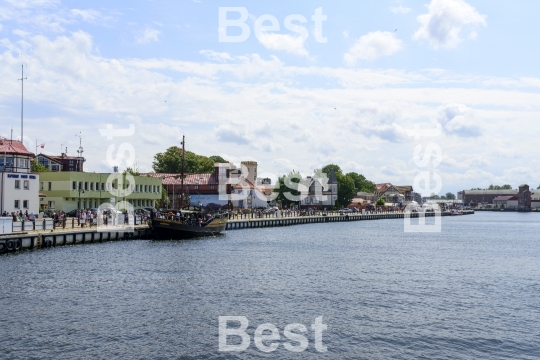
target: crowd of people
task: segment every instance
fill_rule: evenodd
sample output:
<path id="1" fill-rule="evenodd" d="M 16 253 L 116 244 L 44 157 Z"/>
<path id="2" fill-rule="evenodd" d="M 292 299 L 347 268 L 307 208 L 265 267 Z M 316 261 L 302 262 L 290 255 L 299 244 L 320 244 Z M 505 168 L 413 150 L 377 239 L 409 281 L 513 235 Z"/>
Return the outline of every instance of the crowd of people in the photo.
<path id="1" fill-rule="evenodd" d="M 117 225 L 119 221 L 123 221 L 125 223 L 129 223 L 129 218 L 134 216 L 136 214 L 126 212 L 122 213 L 118 212 L 113 213 L 109 211 L 101 211 L 98 209 L 84 209 L 82 210 L 77 210 L 74 219 L 77 227 L 91 227 L 95 225 Z M 61 227 L 65 228 L 68 217 L 65 211 L 52 212 L 48 214 L 41 212 L 36 215 L 32 212 L 24 211 L 18 211 L 9 213 L 5 211 L 1 214 L 3 217 L 11 217 L 14 222 L 32 222 L 46 218 L 53 219 L 54 221 L 55 227 Z M 145 221 L 148 220 L 148 216 L 142 213 L 141 217 L 141 221 Z M 121 219 L 116 215 L 123 215 L 123 219 Z"/>
<path id="2" fill-rule="evenodd" d="M 5 211 L 2 213 L 2 217 L 12 217 L 12 218 L 14 222 L 21 221 L 35 221 L 36 217 L 33 212 L 28 213 L 27 209 L 23 214 L 22 210 L 19 210 L 21 211 L 8 213 L 9 212 Z"/>
<path id="3" fill-rule="evenodd" d="M 202 227 L 211 222 L 215 218 L 209 213 L 204 216 L 204 213 L 184 212 L 178 211 L 174 212 L 170 211 L 165 213 L 161 212 L 151 213 L 151 217 L 153 218 L 171 220 L 182 222 L 183 224 L 193 226 L 198 226 Z"/>

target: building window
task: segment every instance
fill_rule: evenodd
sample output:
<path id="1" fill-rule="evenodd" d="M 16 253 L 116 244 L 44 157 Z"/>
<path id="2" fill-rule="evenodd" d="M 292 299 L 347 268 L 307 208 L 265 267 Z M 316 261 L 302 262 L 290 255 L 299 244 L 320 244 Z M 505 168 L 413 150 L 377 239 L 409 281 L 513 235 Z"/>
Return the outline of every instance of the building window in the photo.
<path id="1" fill-rule="evenodd" d="M 23 207 L 24 209 L 28 209 L 29 201 L 27 200 L 23 200 Z"/>
<path id="2" fill-rule="evenodd" d="M 14 203 L 14 207 L 15 209 L 19 209 L 19 200 L 15 200 Z"/>
<path id="3" fill-rule="evenodd" d="M 56 172 L 60 170 L 59 165 L 55 164 L 53 165 L 51 165 L 51 171 Z"/>
<path id="4" fill-rule="evenodd" d="M 40 182 L 40 190 L 44 190 L 44 183 L 42 182 Z"/>
<path id="5" fill-rule="evenodd" d="M 77 190 L 77 183 L 78 182 L 74 181 L 72 183 L 72 190 Z"/>
<path id="6" fill-rule="evenodd" d="M 20 189 L 20 180 L 15 180 L 15 189 Z"/>
<path id="7" fill-rule="evenodd" d="M 84 190 L 88 190 L 88 182 L 85 182 L 84 185 Z"/>
<path id="8" fill-rule="evenodd" d="M 94 184 L 92 181 L 90 184 L 90 190 L 93 191 L 94 189 Z"/>
<path id="9" fill-rule="evenodd" d="M 50 209 L 54 209 L 55 207 L 55 201 L 48 201 L 48 208 Z"/>
<path id="10" fill-rule="evenodd" d="M 28 180 L 24 180 L 23 183 L 23 187 L 25 190 L 29 190 L 29 182 Z"/>
<path id="11" fill-rule="evenodd" d="M 48 182 L 48 190 L 51 191 L 52 189 L 52 182 Z"/>
<path id="12" fill-rule="evenodd" d="M 19 167 L 22 168 L 28 168 L 28 159 L 24 158 L 19 158 Z"/>

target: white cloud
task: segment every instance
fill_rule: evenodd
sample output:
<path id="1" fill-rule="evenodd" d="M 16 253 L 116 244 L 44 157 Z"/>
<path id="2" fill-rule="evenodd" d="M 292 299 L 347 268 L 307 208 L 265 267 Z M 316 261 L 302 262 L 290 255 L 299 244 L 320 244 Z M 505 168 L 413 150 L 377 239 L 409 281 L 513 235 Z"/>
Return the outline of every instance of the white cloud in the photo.
<path id="1" fill-rule="evenodd" d="M 82 18 L 85 21 L 91 22 L 96 20 L 102 17 L 102 15 L 99 11 L 91 9 L 81 10 L 83 9 L 71 9 L 71 13 L 73 16 Z"/>
<path id="2" fill-rule="evenodd" d="M 349 31 L 348 30 L 344 30 L 343 33 L 344 38 L 348 38 L 349 36 Z"/>
<path id="3" fill-rule="evenodd" d="M 228 53 L 224 52 L 218 52 L 211 50 L 201 50 L 199 53 L 209 59 L 214 61 L 223 62 L 232 61 L 233 57 Z"/>
<path id="4" fill-rule="evenodd" d="M 112 58 L 100 55 L 91 36 L 83 31 L 63 36 L 29 36 L 22 41 L 0 40 L 0 120 L 6 129 L 18 126 L 15 106 L 21 90 L 13 82 L 20 74 L 19 54 L 22 50 L 28 63 L 29 81 L 25 85 L 25 96 L 43 111 L 29 111 L 25 119 L 25 133 L 30 143 L 36 139 L 47 139 L 47 148 L 56 153 L 62 142 L 72 155 L 79 142 L 73 135 L 82 130 L 88 171 L 110 171 L 104 160 L 105 150 L 109 144 L 96 130 L 110 123 L 119 128 L 135 122 L 136 134 L 127 141 L 135 145 L 141 167 L 150 168 L 153 154 L 177 144 L 181 134 L 186 134 L 188 149 L 206 155 L 229 153 L 237 159 L 258 158 L 261 170 L 281 174 L 292 169 L 310 173 L 315 167 L 333 162 L 363 172 L 371 181 L 410 184 L 414 176 L 409 162 L 416 142 L 403 131 L 436 119 L 444 125 L 445 134 L 434 139 L 448 155 L 456 159 L 439 168 L 445 184 L 445 191 L 482 186 L 479 182 L 516 184 L 531 181 L 528 174 L 507 174 L 504 182 L 499 181 L 505 170 L 522 165 L 539 168 L 540 161 L 530 154 L 536 143 L 535 133 L 540 129 L 537 119 L 540 108 L 539 78 L 493 78 L 430 70 L 414 72 L 390 69 L 378 70 L 323 66 L 291 66 L 274 57 L 263 57 L 257 54 L 238 56 L 207 50 L 201 54 L 220 61 L 188 61 L 169 58 L 152 59 Z M 464 172 L 472 166 L 481 167 L 482 171 Z M 470 136 L 462 140 L 456 136 Z"/>
<path id="5" fill-rule="evenodd" d="M 31 33 L 18 29 L 16 29 L 12 31 L 13 34 L 18 36 L 24 38 L 32 34 L 29 34 Z"/>
<path id="6" fill-rule="evenodd" d="M 481 14 L 472 6 L 462 0 L 432 0 L 428 6 L 428 13 L 419 15 L 416 19 L 420 22 L 421 26 L 415 33 L 413 39 L 425 39 L 429 41 L 430 45 L 434 48 L 456 48 L 463 39 L 459 36 L 465 27 L 472 29 L 468 36 L 476 39 L 476 34 L 474 28 L 481 25 L 487 27 L 486 16 Z"/>
<path id="7" fill-rule="evenodd" d="M 480 127 L 476 124 L 474 122 L 469 115 L 469 110 L 465 105 L 451 102 L 447 102 L 438 108 L 438 120 L 446 133 L 463 137 L 477 137 L 481 135 Z"/>
<path id="8" fill-rule="evenodd" d="M 60 0 L 5 0 L 7 3 L 15 7 L 23 8 L 38 7 L 44 7 L 56 5 L 60 4 Z"/>
<path id="9" fill-rule="evenodd" d="M 390 11 L 395 14 L 407 14 L 411 9 L 402 5 L 400 5 L 396 6 L 390 7 Z"/>
<path id="10" fill-rule="evenodd" d="M 137 36 L 136 41 L 139 44 L 146 44 L 152 42 L 158 42 L 159 40 L 159 36 L 161 33 L 159 30 L 150 28 L 146 28 L 141 34 Z"/>
<path id="11" fill-rule="evenodd" d="M 284 51 L 295 55 L 307 57 L 310 55 L 304 46 L 305 39 L 301 36 L 293 36 L 289 34 L 280 34 L 269 32 L 262 32 L 257 38 L 262 45 L 266 48 L 270 50 L 277 51 Z"/>
<path id="12" fill-rule="evenodd" d="M 344 56 L 345 63 L 349 66 L 354 66 L 360 60 L 373 61 L 383 56 L 388 56 L 394 54 L 402 49 L 402 41 L 396 38 L 395 33 L 387 32 L 375 31 L 377 32 L 371 32 L 359 38 Z"/>

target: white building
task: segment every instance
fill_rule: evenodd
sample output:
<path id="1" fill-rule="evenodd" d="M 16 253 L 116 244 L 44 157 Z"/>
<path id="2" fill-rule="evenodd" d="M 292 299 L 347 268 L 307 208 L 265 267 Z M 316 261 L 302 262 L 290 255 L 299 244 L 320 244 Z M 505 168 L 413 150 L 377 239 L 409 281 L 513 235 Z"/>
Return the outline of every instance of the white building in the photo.
<path id="1" fill-rule="evenodd" d="M 3 138 L 0 138 L 0 169 L 1 173 L 0 182 L 0 214 L 6 212 L 10 213 L 22 210 L 24 212 L 38 214 L 39 210 L 39 175 L 31 173 L 31 162 L 34 155 L 26 149 L 22 142 Z"/>
<path id="2" fill-rule="evenodd" d="M 307 178 L 302 180 L 303 189 L 300 193 L 300 205 L 301 207 L 318 209 L 321 208 L 334 206 L 337 200 L 338 194 L 338 183 L 334 172 L 332 169 L 325 185 L 321 182 L 322 178 L 308 176 Z"/>

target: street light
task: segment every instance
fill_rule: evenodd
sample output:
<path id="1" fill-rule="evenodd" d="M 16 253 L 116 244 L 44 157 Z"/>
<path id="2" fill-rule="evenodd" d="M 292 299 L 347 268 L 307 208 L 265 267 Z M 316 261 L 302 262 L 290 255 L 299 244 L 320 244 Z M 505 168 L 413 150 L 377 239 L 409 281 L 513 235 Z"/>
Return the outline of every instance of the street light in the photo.
<path id="1" fill-rule="evenodd" d="M 79 182 L 78 187 L 79 200 L 78 203 L 78 208 L 81 209 L 81 192 L 84 193 L 85 193 L 81 186 L 81 182 Z"/>

